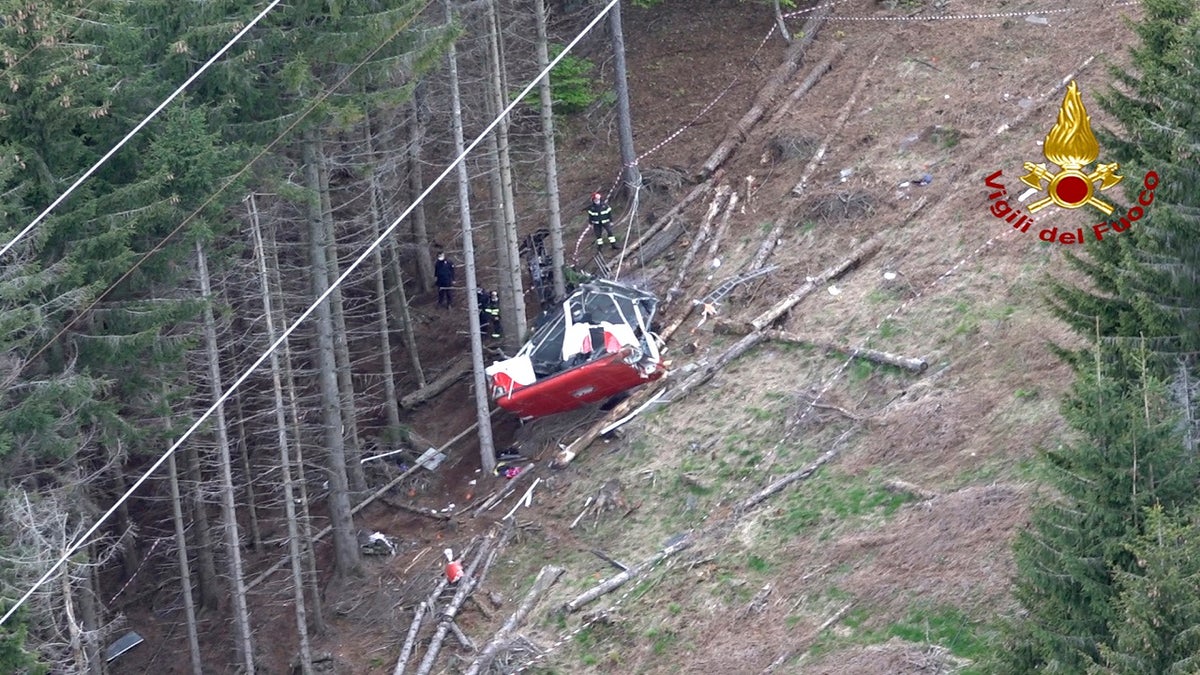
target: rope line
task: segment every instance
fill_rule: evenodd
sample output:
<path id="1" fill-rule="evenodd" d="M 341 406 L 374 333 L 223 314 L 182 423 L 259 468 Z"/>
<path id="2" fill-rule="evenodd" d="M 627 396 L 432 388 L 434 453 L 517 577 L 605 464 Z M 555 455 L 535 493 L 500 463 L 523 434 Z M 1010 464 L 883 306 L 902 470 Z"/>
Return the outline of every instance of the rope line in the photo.
<path id="1" fill-rule="evenodd" d="M 1073 7 L 1039 10 L 1026 10 L 1002 12 L 948 15 L 908 16 L 843 16 L 833 15 L 822 18 L 825 21 L 871 22 L 938 21 L 975 20 L 1006 18 L 1015 18 L 1077 12 L 1086 9 L 1096 9 L 1093 7 Z M 1100 7 L 1102 9 L 1136 5 L 1141 4 L 1140 0 L 1127 0 Z M 789 19 L 801 13 L 794 12 L 783 15 L 785 19 Z"/>

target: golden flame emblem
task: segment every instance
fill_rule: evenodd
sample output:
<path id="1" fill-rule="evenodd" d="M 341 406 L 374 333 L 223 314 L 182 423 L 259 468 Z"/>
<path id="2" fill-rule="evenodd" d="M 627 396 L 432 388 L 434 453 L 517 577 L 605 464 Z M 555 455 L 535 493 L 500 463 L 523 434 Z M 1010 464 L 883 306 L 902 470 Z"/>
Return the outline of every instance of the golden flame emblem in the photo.
<path id="1" fill-rule="evenodd" d="M 1086 111 L 1077 84 L 1071 80 L 1059 110 L 1057 120 L 1045 138 L 1043 152 L 1046 159 L 1062 168 L 1057 174 L 1048 171 L 1045 164 L 1024 163 L 1024 169 L 1030 173 L 1021 178 L 1022 182 L 1039 191 L 1046 190 L 1047 196 L 1032 203 L 1027 208 L 1032 213 L 1052 203 L 1065 208 L 1077 208 L 1090 204 L 1108 215 L 1112 214 L 1113 206 L 1097 198 L 1094 193 L 1106 190 L 1118 184 L 1124 178 L 1115 173 L 1119 167 L 1118 163 L 1098 164 L 1093 172 L 1083 172 L 1084 167 L 1096 160 L 1099 155 L 1099 145 L 1091 129 L 1090 118 Z"/>

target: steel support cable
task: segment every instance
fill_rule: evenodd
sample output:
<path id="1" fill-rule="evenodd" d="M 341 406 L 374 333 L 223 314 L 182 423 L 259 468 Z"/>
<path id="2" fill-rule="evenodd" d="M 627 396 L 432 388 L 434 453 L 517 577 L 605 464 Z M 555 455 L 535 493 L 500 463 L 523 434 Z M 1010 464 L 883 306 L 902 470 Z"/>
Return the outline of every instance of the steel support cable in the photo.
<path id="1" fill-rule="evenodd" d="M 0 618 L 0 625 L 6 623 L 32 595 L 52 577 L 54 573 L 92 537 L 98 530 L 166 461 L 269 357 L 341 284 L 357 268 L 395 231 L 403 220 L 436 188 L 533 89 L 608 13 L 620 0 L 610 0 L 602 11 L 533 79 L 526 86 L 493 120 L 430 184 L 407 209 L 396 218 L 320 296 L 296 319 L 180 437 L 102 514 L 92 526 L 63 552 L 43 575 Z"/>

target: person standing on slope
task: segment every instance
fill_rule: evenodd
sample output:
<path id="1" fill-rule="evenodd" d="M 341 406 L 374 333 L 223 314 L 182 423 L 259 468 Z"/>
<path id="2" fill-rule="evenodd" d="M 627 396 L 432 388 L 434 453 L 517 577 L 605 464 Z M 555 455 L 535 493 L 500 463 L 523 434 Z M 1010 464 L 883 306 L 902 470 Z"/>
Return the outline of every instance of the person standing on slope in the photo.
<path id="1" fill-rule="evenodd" d="M 438 290 L 438 307 L 444 306 L 448 309 L 452 309 L 452 293 L 451 289 L 455 279 L 455 269 L 453 263 L 447 260 L 444 252 L 439 252 L 435 264 L 435 279 Z"/>
<path id="2" fill-rule="evenodd" d="M 594 192 L 591 198 L 591 202 L 587 210 L 589 221 L 594 230 L 596 238 L 596 245 L 598 250 L 602 249 L 605 233 L 607 233 L 607 240 L 614 251 L 618 250 L 617 239 L 612 228 L 612 210 L 600 192 Z"/>

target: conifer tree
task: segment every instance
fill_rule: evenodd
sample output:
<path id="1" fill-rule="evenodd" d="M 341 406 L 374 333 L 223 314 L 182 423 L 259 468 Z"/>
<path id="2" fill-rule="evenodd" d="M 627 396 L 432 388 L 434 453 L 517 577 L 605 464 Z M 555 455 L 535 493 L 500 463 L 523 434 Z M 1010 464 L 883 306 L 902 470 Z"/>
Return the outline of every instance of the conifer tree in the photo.
<path id="1" fill-rule="evenodd" d="M 1135 559 L 1125 545 L 1144 532 L 1143 510 L 1153 504 L 1184 505 L 1192 502 L 1200 465 L 1186 453 L 1176 433 L 1175 420 L 1165 386 L 1148 365 L 1150 354 L 1144 348 L 1132 353 L 1116 351 L 1111 357 L 1096 350 L 1090 367 L 1080 366 L 1073 391 L 1063 405 L 1063 415 L 1081 438 L 1074 443 L 1044 452 L 1047 482 L 1059 493 L 1034 509 L 1030 527 L 1019 534 L 1014 546 L 1018 572 L 1014 592 L 1026 615 L 1013 627 L 998 658 L 997 673 L 1049 672 L 1081 673 L 1098 660 L 1100 646 L 1110 640 L 1119 617 L 1114 576 L 1134 569 Z M 1129 372 L 1138 373 L 1137 380 L 1125 380 L 1121 375 Z"/>
<path id="2" fill-rule="evenodd" d="M 1182 512 L 1155 506 L 1147 511 L 1143 533 L 1127 546 L 1137 563 L 1132 569 L 1117 573 L 1118 602 L 1112 640 L 1100 647 L 1103 664 L 1094 666 L 1089 672 L 1093 675 L 1141 675 L 1147 673 L 1192 673 L 1200 669 L 1200 511 L 1194 507 Z"/>
<path id="3" fill-rule="evenodd" d="M 1117 221 L 1130 207 L 1138 207 L 1143 215 L 1122 234 L 1111 233 L 1088 247 L 1089 260 L 1071 256 L 1074 265 L 1091 277 L 1094 289 L 1078 289 L 1056 284 L 1049 295 L 1063 298 L 1055 303 L 1058 314 L 1082 332 L 1090 335 L 1098 318 L 1102 337 L 1133 338 L 1145 335 L 1154 351 L 1166 354 L 1185 354 L 1200 349 L 1200 239 L 1194 235 L 1200 228 L 1200 165 L 1196 163 L 1195 149 L 1200 143 L 1200 121 L 1194 113 L 1200 106 L 1200 83 L 1195 76 L 1195 64 L 1200 57 L 1200 13 L 1192 0 L 1146 0 L 1144 17 L 1134 28 L 1140 43 L 1130 50 L 1134 72 L 1111 69 L 1116 84 L 1100 97 L 1101 106 L 1117 121 L 1117 128 L 1098 128 L 1106 161 L 1119 161 L 1124 176 L 1125 205 L 1119 205 L 1109 221 Z M 1142 205 L 1146 173 L 1153 171 L 1158 177 L 1151 204 Z"/>

